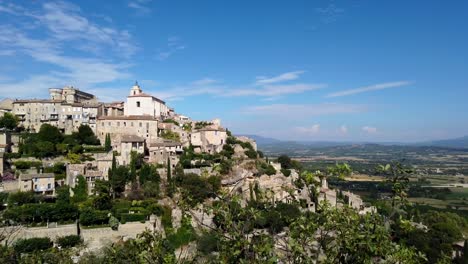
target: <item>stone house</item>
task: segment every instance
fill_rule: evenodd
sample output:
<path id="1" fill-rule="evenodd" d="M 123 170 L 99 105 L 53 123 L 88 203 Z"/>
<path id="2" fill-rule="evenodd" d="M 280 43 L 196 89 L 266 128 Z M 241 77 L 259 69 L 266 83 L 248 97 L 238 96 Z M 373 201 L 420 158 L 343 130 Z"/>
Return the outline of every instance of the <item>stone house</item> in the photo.
<path id="1" fill-rule="evenodd" d="M 171 159 L 171 163 L 174 167 L 178 162 L 179 160 L 177 156 L 183 153 L 182 143 L 163 139 L 161 139 L 157 142 L 151 143 L 149 147 L 149 162 L 153 163 L 162 164 L 166 164 L 169 157 Z"/>
<path id="2" fill-rule="evenodd" d="M 110 135 L 112 143 L 112 147 L 115 149 L 119 149 L 122 136 L 125 135 L 135 135 L 144 138 L 148 142 L 154 142 L 158 137 L 158 126 L 159 120 L 150 116 L 100 116 L 97 121 L 97 131 L 96 135 L 100 140 L 101 142 L 105 142 L 106 133 Z"/>
<path id="3" fill-rule="evenodd" d="M 202 152 L 213 153 L 217 153 L 221 151 L 226 141 L 227 137 L 227 133 L 225 129 L 220 127 L 206 127 L 195 131 L 191 133 L 190 138 L 190 142 L 194 147 L 196 151 L 197 149 Z"/>
<path id="4" fill-rule="evenodd" d="M 158 126 L 160 133 L 160 135 L 162 131 L 166 130 L 179 134 L 180 138 L 180 140 L 183 144 L 181 145 L 186 146 L 190 145 L 189 144 L 189 140 L 190 134 L 188 131 L 186 131 L 180 126 L 173 123 L 166 123 L 163 121 L 158 124 Z"/>
<path id="5" fill-rule="evenodd" d="M 19 181 L 19 190 L 24 192 L 31 191 L 42 194 L 47 195 L 55 195 L 55 178 L 53 173 L 34 173 L 32 174 L 21 174 L 18 179 Z"/>
<path id="6" fill-rule="evenodd" d="M 87 184 L 88 194 L 92 194 L 94 189 L 96 180 L 106 180 L 107 178 L 103 171 L 96 168 L 91 162 L 87 164 L 68 164 L 67 166 L 66 179 L 65 183 L 73 189 L 76 185 L 78 180 L 78 176 L 81 175 L 84 177 Z"/>
<path id="7" fill-rule="evenodd" d="M 124 102 L 122 101 L 118 101 L 120 102 L 116 102 L 106 103 L 104 104 L 104 108 L 103 115 L 106 116 L 123 116 L 124 114 Z"/>
<path id="8" fill-rule="evenodd" d="M 1 117 L 5 114 L 3 113 L 8 113 L 12 111 L 13 107 L 13 100 L 8 98 L 0 101 L 0 117 Z"/>
<path id="9" fill-rule="evenodd" d="M 120 154 L 119 158 L 120 162 L 120 164 L 125 165 L 129 164 L 131 160 L 131 152 L 135 151 L 139 154 L 144 154 L 145 152 L 145 139 L 141 137 L 134 135 L 123 135 L 121 138 Z"/>
<path id="10" fill-rule="evenodd" d="M 2 131 L 4 132 L 0 132 L 0 152 L 10 152 L 10 147 L 12 143 L 11 140 L 11 133 L 8 131 Z"/>

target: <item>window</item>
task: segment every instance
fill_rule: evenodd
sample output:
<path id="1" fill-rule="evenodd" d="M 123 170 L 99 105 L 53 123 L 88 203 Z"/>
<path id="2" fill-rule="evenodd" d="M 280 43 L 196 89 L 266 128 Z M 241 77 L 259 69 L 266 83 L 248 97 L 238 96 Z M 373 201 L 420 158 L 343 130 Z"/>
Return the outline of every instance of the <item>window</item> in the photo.
<path id="1" fill-rule="evenodd" d="M 123 122 L 123 126 L 126 127 L 126 122 Z"/>
<path id="2" fill-rule="evenodd" d="M 142 127 L 142 123 L 140 121 L 139 126 L 140 127 Z"/>
<path id="3" fill-rule="evenodd" d="M 131 127 L 135 126 L 134 125 L 132 121 L 131 123 Z"/>
<path id="4" fill-rule="evenodd" d="M 38 189 L 38 187 L 36 183 L 34 186 L 34 189 Z"/>
<path id="5" fill-rule="evenodd" d="M 137 107 L 140 107 L 140 101 L 137 101 L 136 103 Z"/>
<path id="6" fill-rule="evenodd" d="M 47 188 L 47 189 L 51 189 L 51 183 L 48 183 Z"/>

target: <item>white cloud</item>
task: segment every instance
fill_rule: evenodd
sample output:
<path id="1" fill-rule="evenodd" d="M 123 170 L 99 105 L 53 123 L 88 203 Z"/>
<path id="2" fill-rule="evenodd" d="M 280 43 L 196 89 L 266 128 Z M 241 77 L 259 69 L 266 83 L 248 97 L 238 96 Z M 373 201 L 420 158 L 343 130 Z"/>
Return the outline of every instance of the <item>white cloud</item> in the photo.
<path id="1" fill-rule="evenodd" d="M 335 22 L 339 17 L 341 14 L 345 12 L 345 10 L 341 8 L 338 8 L 334 3 L 330 3 L 327 7 L 323 8 L 316 8 L 315 11 L 320 14 L 322 15 L 321 20 L 323 23 L 328 24 Z"/>
<path id="2" fill-rule="evenodd" d="M 320 124 L 315 124 L 310 127 L 296 127 L 295 130 L 300 133 L 302 134 L 306 134 L 310 135 L 319 133 L 320 129 Z"/>
<path id="3" fill-rule="evenodd" d="M 129 57 L 135 53 L 137 48 L 131 41 L 131 34 L 127 31 L 109 27 L 103 27 L 93 23 L 83 16 L 79 7 L 70 3 L 62 2 L 49 2 L 43 4 L 43 14 L 36 16 L 50 31 L 55 39 L 62 41 L 86 41 L 86 45 L 82 45 L 82 49 L 99 51 L 105 48 L 100 44 L 110 47 L 125 57 Z"/>
<path id="4" fill-rule="evenodd" d="M 366 111 L 366 107 L 361 105 L 326 103 L 322 104 L 299 105 L 293 104 L 276 104 L 257 106 L 253 106 L 245 108 L 240 112 L 245 113 L 243 114 L 255 115 L 278 116 L 292 118 L 303 118 L 311 116 L 332 115 L 336 114 L 340 114 L 357 113 Z"/>
<path id="5" fill-rule="evenodd" d="M 0 49 L 5 50 L 1 55 L 20 54 L 26 54 L 38 62 L 56 66 L 53 70 L 29 76 L 22 77 L 22 80 L 12 80 L 0 84 L 0 91 L 8 91 L 8 96 L 13 97 L 34 96 L 44 93 L 45 88 L 70 84 L 80 88 L 91 88 L 97 84 L 107 83 L 131 77 L 127 70 L 132 65 L 124 63 L 115 63 L 92 56 L 82 54 L 73 56 L 63 55 L 71 48 L 76 48 L 76 43 L 92 46 L 96 45 L 104 49 L 109 46 L 119 50 L 123 48 L 123 53 L 132 54 L 132 48 L 125 43 L 120 41 L 122 35 L 130 39 L 129 33 L 108 28 L 101 28 L 81 16 L 79 8 L 65 2 L 56 2 L 52 3 L 45 3 L 39 11 L 34 11 L 34 15 L 28 11 L 21 10 L 14 14 L 37 22 L 48 30 L 46 35 L 41 38 L 39 34 L 29 33 L 29 28 L 22 28 L 11 25 L 0 26 Z"/>
<path id="6" fill-rule="evenodd" d="M 377 128 L 368 126 L 364 126 L 363 128 L 362 126 L 362 130 L 367 133 L 369 134 L 373 134 L 377 133 Z"/>
<path id="7" fill-rule="evenodd" d="M 327 95 L 326 97 L 338 97 L 350 95 L 367 92 L 372 91 L 380 90 L 405 86 L 406 86 L 412 83 L 408 81 L 400 81 L 396 82 L 391 82 L 372 85 L 355 89 L 346 90 L 340 91 L 333 93 Z"/>
<path id="8" fill-rule="evenodd" d="M 211 85 L 217 83 L 218 81 L 214 79 L 208 78 L 202 78 L 204 79 L 197 80 L 192 82 L 192 84 L 196 86 L 200 86 Z"/>
<path id="9" fill-rule="evenodd" d="M 146 5 L 152 0 L 133 0 L 128 2 L 128 7 L 129 7 L 136 10 L 137 11 L 141 14 L 146 14 L 151 12 L 151 9 Z"/>
<path id="10" fill-rule="evenodd" d="M 186 47 L 185 45 L 181 43 L 181 38 L 176 36 L 172 36 L 167 39 L 167 47 L 161 50 L 162 49 L 159 50 L 157 55 L 157 59 L 161 61 L 165 60 L 177 52 L 185 49 Z"/>
<path id="11" fill-rule="evenodd" d="M 0 83 L 0 98 L 10 97 L 11 98 L 42 98 L 47 89 L 53 87 L 59 87 L 63 86 L 63 80 L 59 78 L 53 76 L 45 75 L 34 75 L 22 81 L 16 82 Z"/>
<path id="12" fill-rule="evenodd" d="M 339 130 L 340 134 L 345 135 L 348 133 L 348 127 L 345 125 L 341 125 L 343 126 L 340 126 Z"/>
<path id="13" fill-rule="evenodd" d="M 244 89 L 232 89 L 221 96 L 231 97 L 238 96 L 258 96 L 273 97 L 290 94 L 295 94 L 302 93 L 308 91 L 319 89 L 326 87 L 326 84 L 292 84 L 288 85 L 266 85 L 262 87 L 255 87 Z"/>
<path id="14" fill-rule="evenodd" d="M 270 77 L 258 76 L 256 81 L 255 84 L 257 85 L 261 85 L 277 83 L 287 81 L 294 80 L 298 79 L 300 75 L 304 73 L 306 71 L 295 71 L 291 72 L 287 72 L 274 77 Z"/>

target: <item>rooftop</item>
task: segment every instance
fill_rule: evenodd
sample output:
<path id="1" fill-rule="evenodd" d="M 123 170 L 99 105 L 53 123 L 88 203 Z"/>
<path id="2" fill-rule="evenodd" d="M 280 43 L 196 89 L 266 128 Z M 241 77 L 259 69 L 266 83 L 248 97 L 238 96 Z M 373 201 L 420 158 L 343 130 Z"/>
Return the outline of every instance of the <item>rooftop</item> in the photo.
<path id="1" fill-rule="evenodd" d="M 54 178 L 54 174 L 52 173 L 38 173 L 34 174 L 24 174 L 20 175 L 19 179 L 22 180 L 32 180 L 34 178 Z"/>
<path id="2" fill-rule="evenodd" d="M 134 135 L 122 135 L 121 140 L 121 142 L 131 143 L 132 142 L 144 142 L 145 140 L 144 138 Z"/>

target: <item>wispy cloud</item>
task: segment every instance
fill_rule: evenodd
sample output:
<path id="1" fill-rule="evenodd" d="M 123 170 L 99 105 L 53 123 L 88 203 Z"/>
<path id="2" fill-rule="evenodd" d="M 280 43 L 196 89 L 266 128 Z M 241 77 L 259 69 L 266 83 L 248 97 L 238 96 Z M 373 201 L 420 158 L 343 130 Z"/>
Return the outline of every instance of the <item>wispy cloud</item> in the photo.
<path id="1" fill-rule="evenodd" d="M 346 125 L 342 125 L 341 127 L 340 125 L 339 132 L 340 134 L 345 135 L 348 133 L 348 127 Z"/>
<path id="2" fill-rule="evenodd" d="M 363 128 L 362 126 L 362 131 L 363 131 L 369 134 L 373 134 L 377 133 L 377 128 L 375 127 L 368 126 L 364 126 Z"/>
<path id="3" fill-rule="evenodd" d="M 229 91 L 222 95 L 226 97 L 245 96 L 255 96 L 270 97 L 270 98 L 279 96 L 284 95 L 293 94 L 297 94 L 302 93 L 308 91 L 320 89 L 327 86 L 324 84 L 292 84 L 288 85 L 268 85 L 261 87 L 256 87 L 244 89 L 233 89 Z"/>
<path id="4" fill-rule="evenodd" d="M 391 88 L 395 88 L 409 85 L 412 83 L 408 81 L 398 81 L 396 82 L 392 82 L 377 84 L 369 86 L 359 88 L 340 91 L 333 93 L 328 94 L 326 97 L 338 97 L 352 95 L 367 92 L 381 90 Z"/>
<path id="5" fill-rule="evenodd" d="M 295 80 L 299 78 L 301 74 L 302 74 L 306 71 L 294 71 L 292 72 L 288 72 L 272 77 L 258 76 L 256 81 L 255 84 L 257 85 L 261 85 L 277 83 L 286 81 Z"/>
<path id="6" fill-rule="evenodd" d="M 242 113 L 252 115 L 256 115 L 279 116 L 292 118 L 296 117 L 303 118 L 313 116 L 318 116 L 339 114 L 343 114 L 358 113 L 366 111 L 368 107 L 361 105 L 347 104 L 325 103 L 320 104 L 299 105 L 295 104 L 273 104 L 269 105 L 253 106 L 245 108 L 240 112 Z"/>
<path id="7" fill-rule="evenodd" d="M 345 10 L 336 6 L 334 3 L 329 3 L 326 7 L 320 8 L 316 8 L 315 11 L 322 16 L 321 21 L 326 24 L 329 24 L 334 22 L 338 19 L 340 15 L 345 12 Z"/>
<path id="8" fill-rule="evenodd" d="M 150 8 L 146 5 L 152 1 L 150 0 L 133 0 L 128 2 L 128 7 L 134 9 L 141 14 L 146 14 L 151 12 L 152 11 L 151 8 Z"/>
<path id="9" fill-rule="evenodd" d="M 103 44 L 113 49 L 123 56 L 128 57 L 134 54 L 137 48 L 131 41 L 131 36 L 129 32 L 125 30 L 120 30 L 109 27 L 103 27 L 93 23 L 83 16 L 79 7 L 70 3 L 62 2 L 51 2 L 43 4 L 43 8 L 44 14 L 36 17 L 50 30 L 56 40 L 63 41 L 74 41 L 85 40 L 86 42 L 83 48 L 89 50 L 100 50 L 104 47 L 100 47 L 99 44 Z"/>
<path id="10" fill-rule="evenodd" d="M 197 80 L 192 82 L 193 85 L 197 86 L 201 86 L 212 85 L 218 83 L 218 81 L 214 79 L 208 78 L 202 78 L 204 79 Z"/>
<path id="11" fill-rule="evenodd" d="M 175 36 L 174 36 L 167 38 L 167 47 L 158 51 L 157 58 L 158 60 L 162 61 L 167 59 L 175 53 L 179 51 L 183 50 L 187 47 L 182 43 L 180 38 Z"/>
<path id="12" fill-rule="evenodd" d="M 309 127 L 296 127 L 295 130 L 300 133 L 303 134 L 309 135 L 313 135 L 319 133 L 320 129 L 320 124 L 315 124 Z"/>
<path id="13" fill-rule="evenodd" d="M 22 17 L 21 21 L 28 21 L 40 27 L 25 27 L 20 23 L 0 26 L 0 49 L 6 51 L 1 55 L 25 54 L 37 62 L 44 63 L 55 67 L 51 70 L 24 77 L 20 80 L 12 80 L 8 83 L 0 83 L 0 92 L 8 91 L 8 95 L 13 97 L 20 96 L 36 96 L 40 90 L 48 87 L 69 84 L 83 88 L 91 88 L 97 84 L 108 83 L 121 79 L 129 78 L 128 68 L 132 65 L 124 62 L 113 63 L 112 60 L 106 60 L 94 53 L 90 54 L 90 50 L 98 51 L 102 50 L 107 52 L 109 50 L 117 51 L 125 57 L 131 56 L 137 48 L 131 43 L 131 36 L 128 32 L 108 27 L 102 27 L 88 20 L 82 13 L 79 7 L 69 3 L 60 1 L 43 3 L 38 9 L 28 10 L 21 7 L 6 6 L 15 11 L 8 14 Z M 0 12 L 5 12 L 5 6 L 0 2 Z M 76 51 L 73 56 L 63 54 L 70 54 L 71 49 Z M 39 29 L 45 29 L 45 31 L 39 33 Z M 11 19 L 12 23 L 20 20 Z"/>

